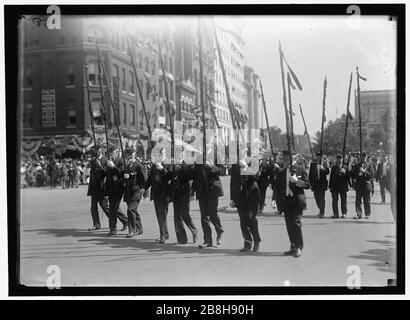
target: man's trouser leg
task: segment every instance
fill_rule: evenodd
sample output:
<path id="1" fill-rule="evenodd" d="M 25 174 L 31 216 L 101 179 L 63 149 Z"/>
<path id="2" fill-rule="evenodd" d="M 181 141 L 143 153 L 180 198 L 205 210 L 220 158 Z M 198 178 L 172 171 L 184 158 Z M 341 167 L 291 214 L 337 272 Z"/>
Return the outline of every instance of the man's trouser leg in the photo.
<path id="1" fill-rule="evenodd" d="M 333 215 L 335 216 L 339 216 L 338 207 L 338 197 L 339 193 L 338 191 L 334 191 L 330 194 L 332 194 L 332 205 Z"/>
<path id="2" fill-rule="evenodd" d="M 343 215 L 346 215 L 347 213 L 347 192 L 345 191 L 339 191 L 341 202 L 341 210 Z"/>
<path id="3" fill-rule="evenodd" d="M 364 192 L 363 193 L 363 200 L 365 216 L 368 217 L 369 217 L 371 213 L 370 196 L 370 191 L 366 191 Z"/>
<path id="4" fill-rule="evenodd" d="M 199 203 L 201 218 L 201 224 L 204 236 L 204 244 L 212 245 L 213 244 L 212 237 L 212 231 L 210 225 L 210 217 L 208 213 L 208 199 L 205 197 L 200 197 L 199 199 Z"/>
<path id="5" fill-rule="evenodd" d="M 165 199 L 154 199 L 154 205 L 157 218 L 158 222 L 160 235 L 160 239 L 165 240 L 169 239 L 168 229 L 167 224 L 168 204 L 168 201 Z"/>
<path id="6" fill-rule="evenodd" d="M 174 200 L 173 204 L 174 210 L 174 224 L 177 241 L 183 243 L 187 242 L 187 237 L 185 229 L 183 224 L 182 213 L 182 209 L 183 205 L 181 200 Z"/>
<path id="7" fill-rule="evenodd" d="M 358 217 L 362 217 L 362 211 L 361 204 L 362 192 L 360 190 L 356 190 L 356 194 L 355 205 L 356 212 Z"/>
<path id="8" fill-rule="evenodd" d="M 128 227 L 129 233 L 134 233 L 132 234 L 138 233 L 142 233 L 143 231 L 141 218 L 138 212 L 138 208 L 140 200 L 136 200 L 132 201 L 129 201 L 127 204 Z"/>

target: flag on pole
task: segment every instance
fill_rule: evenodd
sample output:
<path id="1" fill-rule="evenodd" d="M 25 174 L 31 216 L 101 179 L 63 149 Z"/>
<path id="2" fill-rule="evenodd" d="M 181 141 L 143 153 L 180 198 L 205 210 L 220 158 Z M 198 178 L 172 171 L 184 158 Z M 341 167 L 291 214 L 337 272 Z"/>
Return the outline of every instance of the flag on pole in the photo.
<path id="1" fill-rule="evenodd" d="M 347 112 L 347 118 L 351 120 L 353 120 L 353 117 L 349 110 Z"/>
<path id="2" fill-rule="evenodd" d="M 282 50 L 282 48 L 280 48 L 280 52 L 281 56 L 285 62 L 292 78 L 295 83 L 300 91 L 302 91 L 303 90 L 300 82 L 297 77 L 295 73 L 289 65 L 286 59 Z M 295 89 L 295 87 L 291 83 L 293 89 Z"/>
<path id="3" fill-rule="evenodd" d="M 365 78 L 358 73 L 359 78 L 364 81 L 367 81 L 367 78 Z"/>

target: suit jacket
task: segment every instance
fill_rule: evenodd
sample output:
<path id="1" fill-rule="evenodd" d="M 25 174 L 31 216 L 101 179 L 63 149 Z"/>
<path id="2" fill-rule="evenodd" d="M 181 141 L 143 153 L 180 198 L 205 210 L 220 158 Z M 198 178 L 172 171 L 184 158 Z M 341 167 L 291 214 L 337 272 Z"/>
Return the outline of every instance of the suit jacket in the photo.
<path id="1" fill-rule="evenodd" d="M 106 194 L 109 196 L 115 196 L 122 197 L 124 190 L 124 181 L 123 177 L 125 170 L 125 165 L 124 160 L 120 157 L 116 158 L 113 162 L 114 164 L 114 168 L 106 167 Z"/>
<path id="2" fill-rule="evenodd" d="M 209 197 L 214 198 L 220 197 L 224 195 L 222 184 L 219 177 L 220 172 L 218 167 L 214 165 L 210 167 L 202 164 L 196 164 L 196 171 L 195 178 L 193 184 L 194 191 L 196 194 L 196 199 L 205 198 Z"/>
<path id="3" fill-rule="evenodd" d="M 375 176 L 376 181 L 380 180 L 380 179 L 383 175 L 383 164 L 386 162 L 382 162 L 377 165 L 377 168 Z M 386 164 L 386 177 L 387 175 L 388 167 L 389 167 L 387 163 Z"/>
<path id="4" fill-rule="evenodd" d="M 148 178 L 145 184 L 145 188 L 146 190 L 151 187 L 150 200 L 155 200 L 153 199 L 162 200 L 169 198 L 172 202 L 172 195 L 174 186 L 171 184 L 175 183 L 175 179 L 176 175 L 173 169 L 171 164 L 166 164 L 162 163 L 163 169 L 158 169 L 155 163 L 152 166 Z"/>
<path id="5" fill-rule="evenodd" d="M 174 200 L 177 199 L 181 201 L 189 201 L 191 195 L 192 181 L 195 176 L 195 165 L 191 164 L 191 166 L 184 161 L 182 163 L 177 165 L 173 165 L 173 169 L 176 175 L 175 183 L 171 183 L 171 196 Z"/>
<path id="6" fill-rule="evenodd" d="M 257 182 L 260 187 L 267 187 L 269 184 L 270 177 L 269 175 L 270 171 L 269 164 L 265 162 L 262 162 L 259 167 L 259 174 L 257 178 Z"/>
<path id="7" fill-rule="evenodd" d="M 372 181 L 374 174 L 373 166 L 371 164 L 368 168 L 368 170 L 360 176 L 359 174 L 360 170 L 361 164 L 357 164 L 352 167 L 352 175 L 355 180 L 355 190 L 364 192 L 365 191 L 372 191 Z"/>
<path id="8" fill-rule="evenodd" d="M 238 212 L 250 213 L 254 216 L 256 216 L 258 212 L 260 201 L 260 192 L 258 184 L 256 175 L 242 175 L 240 178 L 240 186 L 238 204 Z"/>
<path id="9" fill-rule="evenodd" d="M 290 175 L 296 174 L 297 178 L 302 181 L 302 186 L 300 187 L 293 183 L 289 182 L 289 187 L 293 194 L 294 195 L 288 196 L 286 194 L 286 176 L 287 170 L 285 169 L 277 172 L 275 183 L 275 187 L 277 191 L 277 199 L 276 199 L 278 207 L 282 210 L 287 210 L 285 209 L 294 210 L 296 209 L 301 210 L 306 210 L 306 197 L 304 193 L 304 189 L 310 188 L 308 180 L 308 175 L 305 169 L 301 166 L 296 164 L 293 167 Z"/>
<path id="10" fill-rule="evenodd" d="M 320 190 L 327 190 L 328 184 L 327 178 L 327 174 L 329 174 L 329 169 L 328 167 L 324 167 L 324 168 L 319 170 L 319 178 L 318 176 L 318 172 L 317 167 L 318 163 L 314 162 L 312 162 L 310 166 L 309 175 L 309 180 L 311 187 L 313 191 Z"/>
<path id="11" fill-rule="evenodd" d="M 106 176 L 106 169 L 105 169 L 107 162 L 107 158 L 103 156 L 99 159 L 100 165 L 97 164 L 96 159 L 93 159 L 90 163 L 90 175 L 87 196 L 95 195 L 98 196 L 104 196 L 105 191 L 105 187 L 104 180 Z"/>
<path id="12" fill-rule="evenodd" d="M 128 163 L 126 173 L 129 173 L 129 179 L 124 179 L 125 183 L 124 194 L 124 198 L 123 198 L 125 202 L 137 201 L 141 200 L 142 196 L 141 191 L 144 187 L 147 179 L 147 173 L 146 169 L 139 160 L 135 160 L 134 162 Z"/>
<path id="13" fill-rule="evenodd" d="M 234 202 L 236 206 L 238 204 L 240 189 L 241 183 L 240 166 L 237 164 L 232 164 L 231 170 L 230 189 L 230 200 Z"/>
<path id="14" fill-rule="evenodd" d="M 350 180 L 350 173 L 346 168 L 345 170 L 345 174 L 340 173 L 340 166 L 336 164 L 331 168 L 331 170 L 329 182 L 329 188 L 331 192 L 339 191 L 346 192 L 349 190 Z"/>

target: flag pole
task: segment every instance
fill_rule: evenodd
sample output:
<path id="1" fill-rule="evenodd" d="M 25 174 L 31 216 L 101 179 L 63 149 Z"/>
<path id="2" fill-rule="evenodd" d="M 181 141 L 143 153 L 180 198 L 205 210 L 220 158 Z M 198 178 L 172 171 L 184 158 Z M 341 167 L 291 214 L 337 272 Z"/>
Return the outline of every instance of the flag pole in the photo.
<path id="1" fill-rule="evenodd" d="M 359 70 L 358 66 L 356 67 L 357 81 L 357 93 L 358 103 L 359 121 L 359 131 L 360 151 L 360 155 L 359 157 L 360 161 L 364 161 L 364 159 L 362 159 L 362 123 L 361 112 L 360 93 L 359 74 L 358 70 Z"/>
<path id="2" fill-rule="evenodd" d="M 160 43 L 159 34 L 157 34 L 157 40 L 159 51 L 160 62 L 163 76 L 164 89 L 167 102 L 167 106 L 170 124 L 171 136 L 171 156 L 172 162 L 174 159 L 174 128 L 172 118 L 171 107 L 168 92 L 165 70 L 162 54 L 161 44 Z"/>
<path id="3" fill-rule="evenodd" d="M 345 161 L 346 142 L 347 134 L 348 122 L 350 115 L 351 117 L 349 109 L 351 92 L 352 78 L 352 73 L 351 71 L 350 77 L 348 93 L 347 107 L 346 116 L 345 126 L 344 135 L 343 145 L 342 154 L 342 163 L 346 162 Z"/>
<path id="4" fill-rule="evenodd" d="M 106 139 L 106 154 L 108 158 L 108 153 L 109 143 L 108 138 L 107 119 L 107 115 L 105 103 L 105 97 L 103 89 L 103 83 L 101 71 L 101 67 L 102 61 L 100 53 L 98 44 L 96 42 L 97 52 L 97 57 L 98 71 L 98 75 L 100 91 L 101 99 L 101 103 L 103 111 L 104 126 Z"/>
<path id="5" fill-rule="evenodd" d="M 289 112 L 290 126 L 291 137 L 292 145 L 293 150 L 295 150 L 294 139 L 293 120 L 292 99 L 291 101 L 291 81 L 289 72 L 287 72 L 288 93 Z"/>
<path id="6" fill-rule="evenodd" d="M 322 163 L 323 151 L 323 139 L 324 131 L 325 113 L 325 107 L 326 95 L 327 83 L 327 79 L 325 76 L 324 84 L 324 88 L 322 106 L 322 116 L 321 131 L 320 150 L 320 163 Z"/>
<path id="7" fill-rule="evenodd" d="M 311 154 L 313 160 L 313 154 L 310 138 L 307 128 L 306 121 L 305 123 L 304 115 L 302 109 L 301 104 L 299 104 L 300 111 L 304 125 L 305 129 L 305 133 L 306 133 L 309 145 L 309 147 Z"/>
<path id="8" fill-rule="evenodd" d="M 265 101 L 262 85 L 261 80 L 259 82 L 260 86 L 262 101 L 265 117 L 268 130 L 268 135 L 271 149 L 272 155 L 273 157 L 274 151 L 273 146 L 272 139 L 270 135 L 269 129 L 269 125 L 267 113 Z M 263 121 L 263 116 L 262 119 Z"/>
<path id="9" fill-rule="evenodd" d="M 85 61 L 85 65 L 84 67 L 86 84 L 87 96 L 88 103 L 90 116 L 90 120 L 93 136 L 94 142 L 94 146 L 96 157 L 97 155 L 97 144 L 96 139 L 95 128 L 93 112 L 91 102 L 90 91 L 89 84 L 88 65 L 87 57 L 87 53 L 84 49 Z"/>
<path id="10" fill-rule="evenodd" d="M 286 129 L 287 147 L 289 154 L 289 163 L 291 169 L 292 167 L 292 162 L 291 147 L 289 121 L 289 116 L 287 107 L 285 81 L 284 76 L 283 59 L 283 53 L 281 45 L 281 43 L 279 40 L 279 51 L 280 59 L 281 75 L 282 81 L 283 97 L 283 101 L 285 113 L 286 125 Z"/>
<path id="11" fill-rule="evenodd" d="M 200 98 L 200 102 L 202 115 L 203 131 L 203 163 L 205 163 L 206 159 L 206 127 L 205 106 L 204 92 L 203 75 L 203 63 L 202 58 L 203 60 L 202 49 L 202 36 L 200 23 L 200 19 L 198 16 L 198 23 L 197 34 L 198 38 L 199 58 L 199 72 Z"/>

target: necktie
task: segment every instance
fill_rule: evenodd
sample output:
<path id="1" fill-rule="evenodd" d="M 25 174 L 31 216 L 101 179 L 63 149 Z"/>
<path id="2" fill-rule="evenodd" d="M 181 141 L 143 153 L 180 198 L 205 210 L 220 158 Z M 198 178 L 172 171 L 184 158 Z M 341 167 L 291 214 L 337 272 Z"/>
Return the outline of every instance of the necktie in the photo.
<path id="1" fill-rule="evenodd" d="M 290 173 L 289 167 L 287 167 L 286 172 L 286 196 L 293 196 L 293 193 L 289 187 L 289 183 Z"/>

